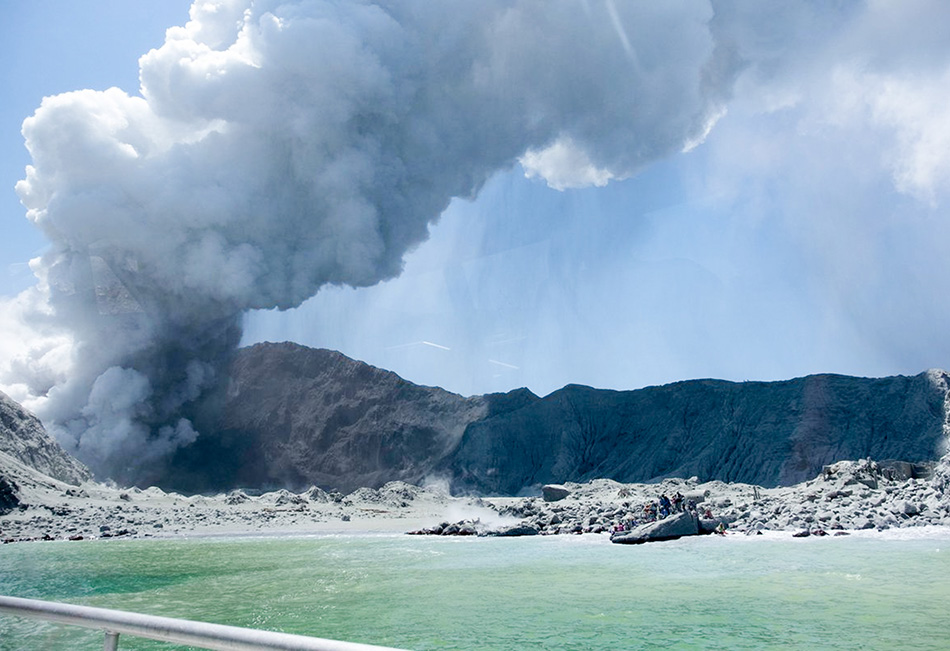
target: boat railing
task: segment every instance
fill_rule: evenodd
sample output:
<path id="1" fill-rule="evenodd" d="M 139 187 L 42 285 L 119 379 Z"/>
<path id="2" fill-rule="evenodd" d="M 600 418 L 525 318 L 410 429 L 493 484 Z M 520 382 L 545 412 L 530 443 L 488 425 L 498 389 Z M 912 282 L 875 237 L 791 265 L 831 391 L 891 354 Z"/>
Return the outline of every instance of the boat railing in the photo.
<path id="1" fill-rule="evenodd" d="M 117 651 L 120 634 L 140 637 L 212 650 L 233 651 L 269 651 L 273 650 L 296 651 L 400 651 L 389 647 L 323 639 L 307 636 L 143 614 L 125 611 L 0 595 L 0 614 L 39 619 L 56 623 L 101 630 L 104 634 L 104 651 Z"/>

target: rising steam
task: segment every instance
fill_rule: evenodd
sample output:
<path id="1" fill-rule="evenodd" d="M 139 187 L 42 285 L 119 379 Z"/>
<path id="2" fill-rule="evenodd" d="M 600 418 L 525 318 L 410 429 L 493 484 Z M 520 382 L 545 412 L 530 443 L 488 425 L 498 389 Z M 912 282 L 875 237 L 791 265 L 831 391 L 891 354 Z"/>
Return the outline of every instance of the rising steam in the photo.
<path id="1" fill-rule="evenodd" d="M 13 366 L 17 383 L 55 436 L 101 475 L 127 481 L 147 480 L 147 469 L 199 435 L 240 335 L 242 314 L 250 308 L 294 308 L 327 284 L 368 286 L 400 274 L 403 255 L 426 239 L 429 227 L 454 197 L 474 197 L 489 176 L 521 160 L 527 172 L 560 187 L 605 183 L 701 140 L 721 112 L 737 66 L 711 32 L 712 10 L 703 2 L 550 1 L 544 0 L 416 2 L 196 0 L 186 26 L 168 29 L 165 44 L 140 58 L 140 97 L 114 88 L 101 92 L 85 90 L 47 98 L 22 128 L 34 162 L 16 189 L 31 218 L 53 245 L 33 266 L 40 283 L 26 299 L 34 329 L 53 338 Z M 68 373 L 51 373 L 51 356 L 62 360 L 68 351 Z"/>

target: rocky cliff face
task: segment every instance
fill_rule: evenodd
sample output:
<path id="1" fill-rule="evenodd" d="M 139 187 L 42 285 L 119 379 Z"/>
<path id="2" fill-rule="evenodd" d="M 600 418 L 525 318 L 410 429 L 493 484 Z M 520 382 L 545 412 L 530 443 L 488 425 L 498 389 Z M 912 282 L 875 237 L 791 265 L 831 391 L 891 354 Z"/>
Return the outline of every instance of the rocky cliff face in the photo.
<path id="1" fill-rule="evenodd" d="M 348 358 L 334 351 L 309 349 L 295 344 L 261 344 L 241 350 L 232 364 L 229 387 L 221 417 L 214 432 L 202 435 L 195 445 L 180 451 L 162 485 L 192 491 L 230 488 L 236 486 L 275 486 L 304 487 L 314 484 L 348 491 L 361 486 L 379 486 L 391 480 L 422 481 L 437 463 L 457 447 L 468 424 L 525 404 L 536 397 L 527 392 L 465 398 L 440 389 L 415 385 L 394 374 Z"/>
<path id="2" fill-rule="evenodd" d="M 936 459 L 943 451 L 947 433 L 948 403 L 948 375 L 940 370 L 914 376 L 868 379 L 822 374 L 783 382 L 735 383 L 709 380 L 691 381 L 627 392 L 597 390 L 581 386 L 568 386 L 520 410 L 472 423 L 444 467 L 455 488 L 488 493 L 512 494 L 527 486 L 555 482 L 609 478 L 624 482 L 647 482 L 669 477 L 691 477 L 751 483 L 766 486 L 789 485 L 815 477 L 825 465 L 850 458 L 897 459 L 916 462 Z"/>
<path id="3" fill-rule="evenodd" d="M 76 485 L 92 477 L 91 472 L 81 463 L 69 454 L 53 439 L 48 435 L 38 419 L 4 393 L 0 392 L 0 452 L 5 453 L 23 464 L 44 474 L 64 482 Z"/>
<path id="4" fill-rule="evenodd" d="M 241 350 L 233 363 L 229 388 L 217 427 L 205 431 L 194 446 L 180 451 L 160 485 L 186 491 L 220 490 L 239 486 L 304 487 L 312 484 L 348 491 L 360 486 L 377 487 L 390 480 L 417 482 L 431 476 L 446 478 L 455 490 L 509 495 L 539 484 L 607 478 L 623 482 L 645 482 L 674 476 L 747 482 L 767 486 L 788 485 L 817 476 L 824 465 L 848 458 L 898 459 L 917 462 L 936 459 L 946 438 L 948 374 L 934 370 L 917 376 L 874 379 L 821 375 L 774 383 L 701 380 L 623 392 L 570 385 L 542 399 L 526 390 L 466 398 L 436 388 L 417 386 L 392 373 L 349 359 L 338 353 L 287 344 L 262 344 Z"/>

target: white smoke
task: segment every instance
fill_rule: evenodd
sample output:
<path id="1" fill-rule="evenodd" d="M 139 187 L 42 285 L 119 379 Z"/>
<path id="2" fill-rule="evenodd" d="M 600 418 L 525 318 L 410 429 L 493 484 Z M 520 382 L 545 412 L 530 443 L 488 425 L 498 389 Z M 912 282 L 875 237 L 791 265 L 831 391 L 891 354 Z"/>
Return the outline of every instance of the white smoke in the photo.
<path id="1" fill-rule="evenodd" d="M 58 437 L 101 475 L 141 482 L 148 467 L 213 424 L 213 403 L 228 357 L 239 341 L 242 314 L 249 309 L 297 306 L 327 284 L 368 286 L 400 274 L 404 254 L 420 243 L 453 197 L 473 197 L 492 174 L 521 160 L 527 171 L 563 188 L 629 177 L 646 164 L 700 142 L 722 111 L 738 66 L 727 44 L 717 44 L 711 25 L 713 11 L 705 1 L 588 2 L 536 0 L 414 2 L 196 0 L 186 26 L 168 29 L 165 44 L 140 58 L 140 97 L 116 89 L 79 91 L 47 98 L 22 128 L 33 162 L 17 189 L 29 217 L 53 244 L 35 264 L 39 297 L 25 311 L 48 339 L 12 365 L 11 383 Z M 71 343 L 65 372 L 49 372 L 49 354 L 63 359 L 64 341 Z"/>

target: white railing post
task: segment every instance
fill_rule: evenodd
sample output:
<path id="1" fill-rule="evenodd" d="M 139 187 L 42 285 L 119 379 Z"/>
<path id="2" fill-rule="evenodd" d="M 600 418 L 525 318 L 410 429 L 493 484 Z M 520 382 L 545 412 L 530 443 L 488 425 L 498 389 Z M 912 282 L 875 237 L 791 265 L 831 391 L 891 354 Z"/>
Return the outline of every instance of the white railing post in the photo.
<path id="1" fill-rule="evenodd" d="M 111 631 L 105 631 L 105 637 L 104 642 L 103 651 L 118 651 L 118 642 L 119 634 Z"/>

